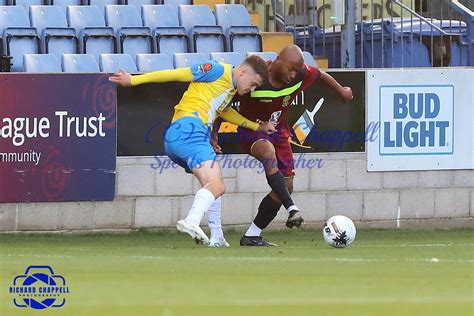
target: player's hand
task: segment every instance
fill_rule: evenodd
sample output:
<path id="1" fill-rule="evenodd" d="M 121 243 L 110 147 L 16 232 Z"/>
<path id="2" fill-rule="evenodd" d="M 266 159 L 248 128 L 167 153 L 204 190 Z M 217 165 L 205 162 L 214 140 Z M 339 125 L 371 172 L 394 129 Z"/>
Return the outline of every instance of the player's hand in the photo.
<path id="1" fill-rule="evenodd" d="M 110 76 L 109 77 L 109 81 L 110 81 L 119 85 L 123 87 L 130 87 L 131 85 L 131 75 L 126 72 L 122 69 L 121 68 L 118 72 Z"/>
<path id="2" fill-rule="evenodd" d="M 211 146 L 212 146 L 216 154 L 222 153 L 222 148 L 219 146 L 218 141 L 218 134 L 214 132 L 212 132 L 210 136 L 210 140 Z"/>
<path id="3" fill-rule="evenodd" d="M 263 132 L 267 134 L 272 134 L 276 132 L 276 129 L 274 124 L 275 123 L 268 121 L 260 123 L 259 124 L 258 132 L 259 131 Z"/>
<path id="4" fill-rule="evenodd" d="M 341 97 L 344 102 L 348 102 L 352 101 L 353 97 L 352 89 L 349 87 L 343 87 L 341 93 Z"/>

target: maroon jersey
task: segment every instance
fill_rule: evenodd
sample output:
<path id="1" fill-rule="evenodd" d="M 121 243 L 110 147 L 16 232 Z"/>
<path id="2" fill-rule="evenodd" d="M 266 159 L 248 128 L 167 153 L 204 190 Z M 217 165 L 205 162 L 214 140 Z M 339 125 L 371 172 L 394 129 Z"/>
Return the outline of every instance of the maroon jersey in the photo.
<path id="1" fill-rule="evenodd" d="M 303 90 L 318 80 L 320 76 L 320 71 L 316 68 L 305 64 L 302 68 L 298 70 L 296 75 L 293 81 L 287 85 L 277 89 L 273 87 L 269 84 L 263 85 L 251 93 L 237 98 L 240 102 L 240 107 L 239 111 L 242 116 L 252 121 L 271 121 L 276 123 L 276 128 L 280 137 L 284 139 L 290 137 L 290 129 L 285 119 L 285 115 L 296 96 Z"/>

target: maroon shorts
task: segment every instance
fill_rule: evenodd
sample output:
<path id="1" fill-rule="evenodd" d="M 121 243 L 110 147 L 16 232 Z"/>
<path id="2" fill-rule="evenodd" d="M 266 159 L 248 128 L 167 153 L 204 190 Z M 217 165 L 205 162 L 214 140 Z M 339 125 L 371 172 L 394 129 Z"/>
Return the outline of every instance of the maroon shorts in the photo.
<path id="1" fill-rule="evenodd" d="M 278 165 L 278 169 L 280 170 L 284 177 L 291 177 L 295 175 L 294 166 L 294 160 L 291 145 L 288 140 L 288 137 L 282 137 L 278 134 L 267 135 L 263 133 L 241 128 L 238 132 L 239 136 L 239 142 L 242 148 L 246 153 L 251 154 L 251 149 L 254 143 L 260 141 L 269 141 L 274 147 Z"/>

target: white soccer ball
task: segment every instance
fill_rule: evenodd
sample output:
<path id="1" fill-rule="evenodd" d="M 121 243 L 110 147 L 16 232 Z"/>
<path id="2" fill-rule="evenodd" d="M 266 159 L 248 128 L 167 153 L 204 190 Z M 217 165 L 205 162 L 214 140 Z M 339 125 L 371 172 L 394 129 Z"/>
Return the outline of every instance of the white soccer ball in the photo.
<path id="1" fill-rule="evenodd" d="M 354 224 L 352 220 L 345 216 L 340 215 L 336 215 L 328 219 L 323 229 L 323 235 L 326 243 L 333 247 L 338 248 L 343 248 L 347 246 L 353 242 L 356 236 L 356 229 Z"/>

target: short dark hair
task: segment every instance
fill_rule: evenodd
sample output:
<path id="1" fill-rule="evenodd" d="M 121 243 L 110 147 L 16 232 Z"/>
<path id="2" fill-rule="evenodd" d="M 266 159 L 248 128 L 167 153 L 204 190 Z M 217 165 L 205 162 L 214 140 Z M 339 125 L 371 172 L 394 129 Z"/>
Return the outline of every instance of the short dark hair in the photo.
<path id="1" fill-rule="evenodd" d="M 268 82 L 268 71 L 266 62 L 260 57 L 256 55 L 252 55 L 248 57 L 247 57 L 242 64 L 246 65 L 252 68 L 255 72 L 257 74 L 262 78 L 262 82 L 264 83 Z"/>

